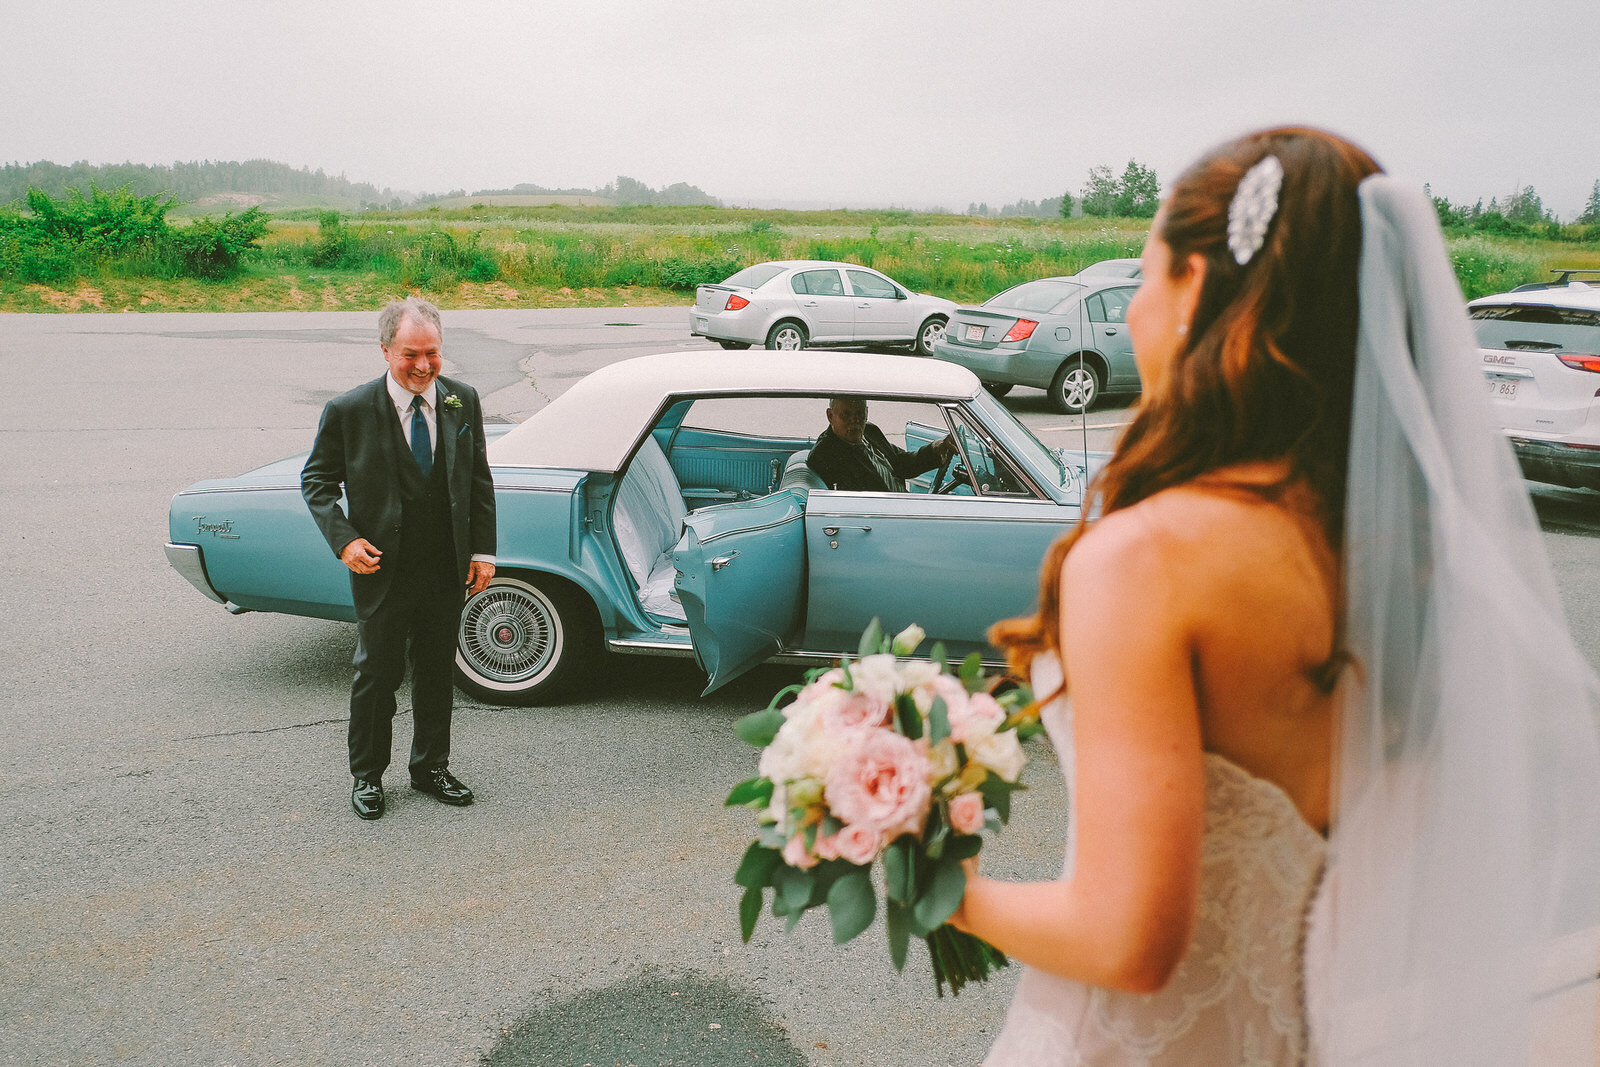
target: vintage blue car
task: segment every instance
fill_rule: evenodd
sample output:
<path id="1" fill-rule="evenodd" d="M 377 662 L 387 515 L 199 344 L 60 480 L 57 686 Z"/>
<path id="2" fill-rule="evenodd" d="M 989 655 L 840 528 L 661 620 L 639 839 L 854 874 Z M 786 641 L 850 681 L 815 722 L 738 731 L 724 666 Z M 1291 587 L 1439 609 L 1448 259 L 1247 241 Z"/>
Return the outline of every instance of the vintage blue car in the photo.
<path id="1" fill-rule="evenodd" d="M 965 369 L 939 361 L 897 356 L 818 354 L 806 360 L 692 351 L 626 360 L 596 370 L 518 427 L 489 427 L 500 535 L 496 579 L 464 604 L 458 647 L 458 681 L 472 695 L 492 703 L 525 704 L 549 699 L 600 651 L 694 656 L 710 677 L 709 691 L 770 657 L 823 661 L 855 650 L 865 625 L 876 615 L 892 631 L 915 621 L 955 656 L 990 649 L 983 634 L 992 621 L 1029 610 L 1036 600 L 1038 566 L 1047 545 L 1078 518 L 1084 485 L 1103 453 L 1063 455 L 1043 445 Z M 300 496 L 301 454 L 233 478 L 201 481 L 174 496 L 167 558 L 196 588 L 231 611 L 270 611 L 347 621 L 354 618 L 347 572 L 326 545 Z M 907 481 L 905 493 L 829 490 L 805 463 L 833 395 L 866 398 L 870 420 L 910 450 L 951 435 L 959 447 L 945 466 Z"/>

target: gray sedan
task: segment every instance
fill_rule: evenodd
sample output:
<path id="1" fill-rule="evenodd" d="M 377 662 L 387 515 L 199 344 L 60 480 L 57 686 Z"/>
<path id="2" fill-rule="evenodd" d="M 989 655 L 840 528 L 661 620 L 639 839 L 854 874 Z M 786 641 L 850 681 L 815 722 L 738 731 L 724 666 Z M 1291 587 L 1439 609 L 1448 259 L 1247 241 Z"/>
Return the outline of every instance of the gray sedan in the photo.
<path id="1" fill-rule="evenodd" d="M 1137 278 L 1080 275 L 1042 279 L 1016 285 L 976 307 L 958 307 L 940 339 L 933 344 L 933 356 L 971 369 L 995 395 L 1002 395 L 1018 384 L 1044 389 L 1057 410 L 1074 415 L 1091 409 L 1103 393 L 1137 392 L 1141 385 L 1125 320 L 1127 307 L 1139 285 Z"/>

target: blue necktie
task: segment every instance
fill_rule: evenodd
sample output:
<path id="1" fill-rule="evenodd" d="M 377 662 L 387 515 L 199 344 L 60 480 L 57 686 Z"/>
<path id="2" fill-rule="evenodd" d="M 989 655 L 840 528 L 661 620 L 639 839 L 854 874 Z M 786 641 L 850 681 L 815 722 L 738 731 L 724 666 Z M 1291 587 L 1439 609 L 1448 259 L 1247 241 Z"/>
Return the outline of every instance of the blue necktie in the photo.
<path id="1" fill-rule="evenodd" d="M 422 405 L 421 395 L 415 395 L 411 405 L 412 414 L 411 427 L 411 452 L 421 472 L 425 477 L 430 475 L 433 463 L 431 443 Z"/>

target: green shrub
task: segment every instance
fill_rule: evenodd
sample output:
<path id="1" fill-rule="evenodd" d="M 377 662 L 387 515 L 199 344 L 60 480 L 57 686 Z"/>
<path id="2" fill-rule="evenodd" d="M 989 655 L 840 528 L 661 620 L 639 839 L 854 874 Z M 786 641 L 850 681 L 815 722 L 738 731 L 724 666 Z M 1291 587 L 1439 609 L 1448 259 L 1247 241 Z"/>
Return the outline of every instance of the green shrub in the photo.
<path id="1" fill-rule="evenodd" d="M 1505 291 L 1538 277 L 1541 272 L 1539 262 L 1534 256 L 1512 249 L 1501 243 L 1479 235 L 1450 240 L 1448 245 L 1451 261 L 1466 299 Z"/>
<path id="2" fill-rule="evenodd" d="M 267 231 L 267 217 L 255 206 L 240 214 L 228 213 L 219 218 L 209 216 L 198 218 L 185 228 L 168 232 L 167 244 L 182 273 L 187 276 L 213 280 L 226 278 L 238 273 L 244 253 L 254 248 Z"/>

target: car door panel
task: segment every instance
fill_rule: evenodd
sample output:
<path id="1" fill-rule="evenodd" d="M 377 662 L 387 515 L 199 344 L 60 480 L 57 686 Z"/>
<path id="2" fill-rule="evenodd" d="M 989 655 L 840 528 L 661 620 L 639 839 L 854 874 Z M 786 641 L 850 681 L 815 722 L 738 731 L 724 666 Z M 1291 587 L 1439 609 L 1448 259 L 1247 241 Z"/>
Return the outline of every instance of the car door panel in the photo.
<path id="1" fill-rule="evenodd" d="M 852 269 L 845 272 L 853 294 L 855 339 L 859 341 L 905 341 L 914 338 L 918 324 L 911 321 L 910 301 L 901 298 L 901 294 L 888 279 L 869 271 Z"/>
<path id="2" fill-rule="evenodd" d="M 847 342 L 853 339 L 855 326 L 855 299 L 847 294 L 839 271 L 834 268 L 820 268 L 797 273 L 791 281 L 795 301 L 805 322 L 812 341 L 823 343 Z"/>
<path id="3" fill-rule="evenodd" d="M 804 494 L 786 490 L 753 500 L 708 506 L 691 513 L 685 520 L 685 532 L 674 549 L 675 589 L 693 640 L 695 657 L 709 676 L 707 694 L 771 656 L 790 641 L 799 628 L 805 588 Z"/>
<path id="4" fill-rule="evenodd" d="M 1050 543 L 1077 519 L 1078 509 L 1046 501 L 907 494 L 850 493 L 814 489 L 806 505 L 807 599 L 804 647 L 817 651 L 853 651 L 865 626 L 876 616 L 890 633 L 914 622 L 926 630 L 930 643 L 942 640 L 953 657 L 977 650 L 990 654 L 985 631 L 993 621 L 1027 612 L 1036 601 L 1038 565 Z"/>

